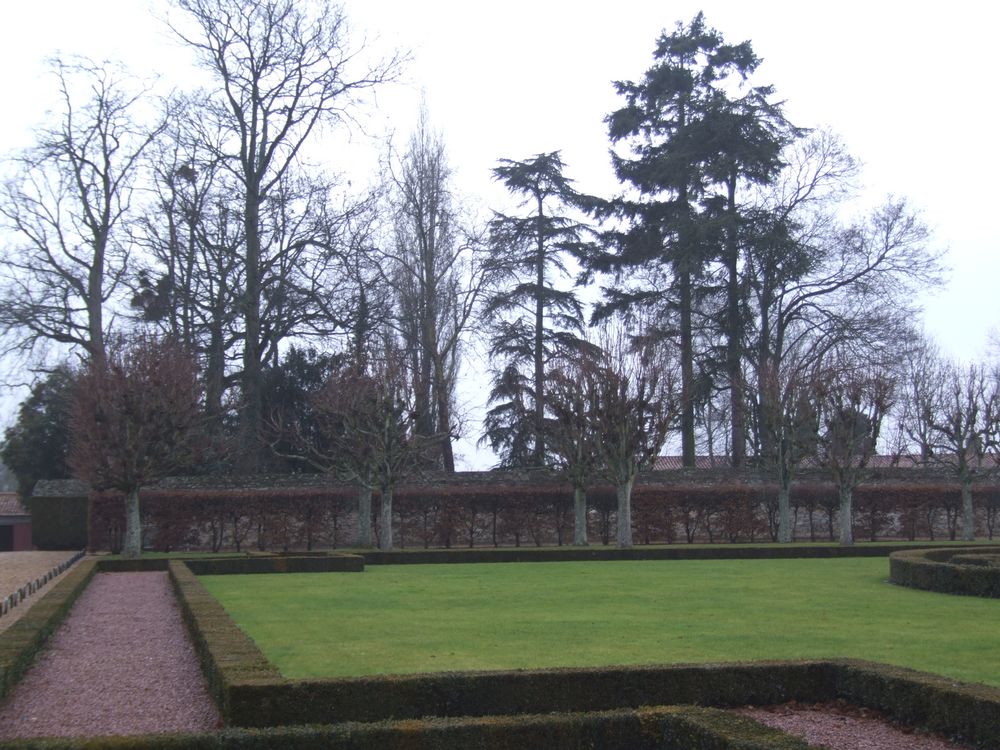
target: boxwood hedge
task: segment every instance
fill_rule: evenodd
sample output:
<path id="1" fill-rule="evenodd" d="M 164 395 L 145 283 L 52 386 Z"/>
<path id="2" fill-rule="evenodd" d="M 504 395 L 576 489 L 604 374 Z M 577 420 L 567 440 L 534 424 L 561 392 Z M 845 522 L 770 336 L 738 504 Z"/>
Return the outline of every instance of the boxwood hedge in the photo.
<path id="1" fill-rule="evenodd" d="M 1000 547 L 979 547 L 969 548 L 956 547 L 943 549 L 926 549 L 896 552 L 890 554 L 890 581 L 900 585 L 944 593 L 1000 598 L 1000 566 L 982 563 L 993 561 L 1000 552 Z"/>

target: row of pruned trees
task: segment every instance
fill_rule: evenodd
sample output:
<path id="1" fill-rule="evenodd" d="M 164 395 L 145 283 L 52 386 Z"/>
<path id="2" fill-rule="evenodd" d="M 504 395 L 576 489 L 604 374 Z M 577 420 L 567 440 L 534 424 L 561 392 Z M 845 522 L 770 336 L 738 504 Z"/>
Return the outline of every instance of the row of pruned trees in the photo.
<path id="1" fill-rule="evenodd" d="M 1000 373 L 972 365 L 964 374 L 926 346 L 901 373 L 849 359 L 843 351 L 831 352 L 804 378 L 784 384 L 780 450 L 771 466 L 778 480 L 777 529 L 779 541 L 791 541 L 790 493 L 795 472 L 804 466 L 828 468 L 839 494 L 840 542 L 853 543 L 853 490 L 866 478 L 889 414 L 895 412 L 893 440 L 900 446 L 918 443 L 920 454 L 896 454 L 903 464 L 947 467 L 962 488 L 963 539 L 973 538 L 972 480 L 1000 467 Z M 204 376 L 191 352 L 175 339 L 146 335 L 113 341 L 102 359 L 93 359 L 72 378 L 69 463 L 75 475 L 90 482 L 96 490 L 115 490 L 125 495 L 126 516 L 125 553 L 136 556 L 141 550 L 139 492 L 163 478 L 206 464 L 232 450 L 232 444 L 220 441 L 204 411 Z M 653 466 L 680 415 L 680 392 L 676 352 L 650 339 L 637 339 L 622 328 L 603 327 L 601 336 L 545 372 L 550 391 L 544 437 L 574 491 L 574 544 L 587 544 L 587 487 L 610 484 L 616 492 L 617 545 L 632 546 L 631 495 L 638 473 Z M 372 493 L 379 496 L 379 547 L 393 548 L 393 492 L 434 466 L 435 447 L 443 437 L 422 432 L 413 375 L 403 352 L 390 346 L 391 339 L 361 367 L 348 361 L 333 369 L 307 397 L 306 411 L 273 411 L 265 429 L 275 453 L 358 488 L 358 545 L 371 546 Z"/>

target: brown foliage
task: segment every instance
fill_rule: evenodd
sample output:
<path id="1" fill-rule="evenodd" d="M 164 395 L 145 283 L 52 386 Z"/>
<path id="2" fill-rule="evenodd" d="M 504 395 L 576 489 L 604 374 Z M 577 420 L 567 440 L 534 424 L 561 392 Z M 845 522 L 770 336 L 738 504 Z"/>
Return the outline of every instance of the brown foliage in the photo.
<path id="1" fill-rule="evenodd" d="M 170 340 L 141 334 L 132 340 L 121 341 L 111 347 L 106 359 L 94 358 L 83 370 L 79 378 L 71 421 L 70 464 L 75 475 L 98 489 L 112 489 L 127 493 L 194 464 L 202 457 L 205 449 L 201 403 L 202 390 L 196 363 L 179 345 Z"/>

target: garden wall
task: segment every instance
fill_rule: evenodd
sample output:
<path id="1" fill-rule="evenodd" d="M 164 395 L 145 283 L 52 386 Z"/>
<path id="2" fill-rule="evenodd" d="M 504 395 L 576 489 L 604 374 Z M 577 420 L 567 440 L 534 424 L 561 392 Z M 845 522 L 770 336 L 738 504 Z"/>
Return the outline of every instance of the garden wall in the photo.
<path id="1" fill-rule="evenodd" d="M 162 551 L 185 549 L 282 551 L 353 547 L 356 538 L 357 504 L 354 488 L 267 490 L 148 490 L 142 496 L 144 538 L 150 548 Z M 527 548 L 570 545 L 573 532 L 572 494 L 544 489 L 534 494 L 501 488 L 491 495 L 480 488 L 476 493 L 401 491 L 394 500 L 394 545 L 402 549 L 502 547 Z M 681 543 L 751 543 L 776 541 L 777 513 L 774 494 L 765 486 L 725 483 L 709 486 L 686 484 L 637 487 L 633 502 L 633 537 L 637 545 Z M 860 487 L 855 491 L 854 522 L 855 538 L 862 541 L 955 539 L 961 523 L 959 490 L 947 485 L 898 484 Z M 818 483 L 798 486 L 792 496 L 797 541 L 832 541 L 836 534 L 838 498 L 832 488 Z M 90 504 L 90 550 L 120 550 L 125 516 L 121 497 L 95 494 Z M 611 545 L 615 540 L 616 499 L 606 487 L 589 493 L 588 535 L 592 545 Z M 1000 512 L 1000 491 L 985 487 L 977 492 L 977 535 L 993 538 Z M 378 541 L 378 496 L 373 501 L 373 527 Z"/>

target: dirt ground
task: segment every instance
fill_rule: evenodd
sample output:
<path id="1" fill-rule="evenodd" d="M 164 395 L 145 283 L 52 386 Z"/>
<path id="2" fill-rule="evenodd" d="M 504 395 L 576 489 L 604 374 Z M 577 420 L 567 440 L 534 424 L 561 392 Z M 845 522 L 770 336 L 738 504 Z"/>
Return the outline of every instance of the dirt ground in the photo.
<path id="1" fill-rule="evenodd" d="M 32 581 L 71 557 L 75 553 L 67 551 L 52 552 L 30 551 L 20 552 L 0 552 L 0 599 L 8 596 L 13 593 L 20 587 Z M 0 633 L 17 620 L 45 590 L 49 586 L 53 584 L 54 580 L 47 583 L 43 588 L 20 603 L 7 614 L 0 616 Z"/>

